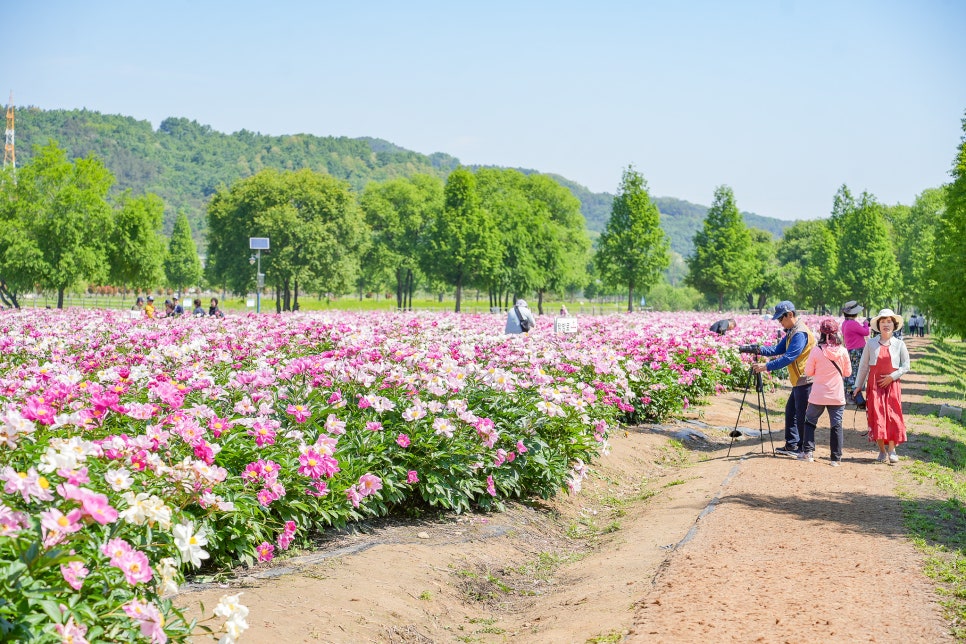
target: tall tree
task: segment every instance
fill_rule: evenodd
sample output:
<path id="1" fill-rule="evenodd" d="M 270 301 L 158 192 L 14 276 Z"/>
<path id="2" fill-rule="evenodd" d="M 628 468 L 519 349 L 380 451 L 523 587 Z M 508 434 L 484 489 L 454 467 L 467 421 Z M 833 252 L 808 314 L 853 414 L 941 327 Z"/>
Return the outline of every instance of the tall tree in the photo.
<path id="1" fill-rule="evenodd" d="M 299 288 L 304 288 L 322 292 L 345 293 L 355 284 L 359 268 L 359 259 L 367 244 L 368 230 L 360 208 L 347 183 L 304 168 L 294 173 L 266 170 L 218 191 L 208 204 L 208 255 L 207 274 L 213 282 L 226 285 L 236 292 L 245 292 L 255 287 L 255 272 L 249 264 L 249 237 L 269 237 L 271 252 L 262 255 L 261 263 L 266 282 L 275 286 L 278 295 L 276 310 L 291 310 L 296 307 Z"/>
<path id="2" fill-rule="evenodd" d="M 754 261 L 751 251 L 751 236 L 736 205 L 732 189 L 727 186 L 719 186 L 715 191 L 714 199 L 705 219 L 702 228 L 694 237 L 694 252 L 687 260 L 689 271 L 686 283 L 694 287 L 709 298 L 716 298 L 719 310 L 723 310 L 725 297 L 745 293 L 754 279 Z"/>
<path id="3" fill-rule="evenodd" d="M 64 292 L 83 280 L 96 281 L 107 277 L 106 244 L 113 231 L 112 213 L 106 197 L 114 179 L 102 162 L 94 156 L 68 161 L 66 152 L 52 141 L 36 150 L 32 160 L 19 171 L 17 187 L 19 218 L 29 230 L 37 251 L 38 282 L 43 287 L 57 292 L 57 308 L 63 308 Z"/>
<path id="4" fill-rule="evenodd" d="M 590 256 L 591 244 L 586 228 L 586 221 L 581 212 L 581 203 L 569 190 L 551 178 L 544 175 L 529 175 L 525 187 L 535 217 L 541 224 L 535 235 L 533 251 L 538 269 L 535 287 L 538 295 L 538 312 L 543 315 L 543 300 L 545 292 L 563 292 L 578 290 L 587 280 L 586 266 Z"/>
<path id="5" fill-rule="evenodd" d="M 475 176 L 468 169 L 460 167 L 449 175 L 444 191 L 444 208 L 438 217 L 432 222 L 425 240 L 426 252 L 422 254 L 425 270 L 430 276 L 456 288 L 455 312 L 460 312 L 463 288 L 479 277 L 492 271 L 499 261 L 500 253 L 495 226 L 480 205 Z"/>
<path id="6" fill-rule="evenodd" d="M 863 192 L 854 209 L 843 215 L 839 221 L 838 247 L 841 255 L 847 254 L 849 260 L 840 262 L 837 268 L 838 281 L 849 289 L 849 299 L 857 300 L 871 310 L 889 305 L 899 292 L 898 266 L 890 232 L 881 206 L 872 195 Z"/>
<path id="7" fill-rule="evenodd" d="M 928 299 L 932 316 L 942 329 L 966 338 L 966 280 L 963 276 L 966 263 L 966 180 L 966 115 L 962 121 L 963 134 L 951 173 L 953 180 L 945 189 L 945 211 L 939 221 L 937 229 L 933 256 L 930 294 Z"/>
<path id="8" fill-rule="evenodd" d="M 669 245 L 666 235 L 660 225 L 660 214 L 655 204 L 651 201 L 646 182 L 641 174 L 630 166 L 624 170 L 621 183 L 613 203 L 610 219 L 599 239 L 595 261 L 603 281 L 608 286 L 626 288 L 628 313 L 633 311 L 635 293 L 647 293 L 651 286 L 659 281 L 661 272 L 670 265 Z"/>
<path id="9" fill-rule="evenodd" d="M 110 268 L 108 280 L 111 284 L 132 287 L 138 290 L 147 290 L 164 282 L 163 263 L 167 252 L 161 232 L 164 214 L 164 203 L 158 195 L 150 194 L 134 197 L 126 190 L 119 198 L 114 214 L 115 232 L 107 245 L 107 257 Z"/>
<path id="10" fill-rule="evenodd" d="M 929 308 L 928 295 L 933 274 L 932 267 L 935 247 L 936 231 L 945 209 L 945 193 L 943 188 L 925 190 L 918 196 L 910 210 L 905 227 L 897 232 L 899 265 L 903 278 L 903 298 L 923 311 Z"/>
<path id="11" fill-rule="evenodd" d="M 177 215 L 164 262 L 164 271 L 169 285 L 176 289 L 180 297 L 186 287 L 197 286 L 200 282 L 202 275 L 202 268 L 195 243 L 192 237 L 189 223 L 186 214 L 182 212 Z"/>
<path id="12" fill-rule="evenodd" d="M 831 221 L 815 220 L 799 221 L 786 231 L 778 246 L 777 256 L 782 265 L 790 270 L 790 281 L 795 300 L 803 310 L 810 307 L 819 312 L 832 305 L 834 301 L 841 298 L 840 294 L 845 288 L 837 282 L 838 260 L 839 255 L 837 241 L 832 229 Z"/>
<path id="13" fill-rule="evenodd" d="M 412 308 L 412 297 L 419 270 L 421 242 L 429 223 L 439 216 L 443 206 L 443 183 L 440 179 L 427 175 L 416 175 L 407 179 L 396 179 L 383 183 L 373 182 L 367 185 L 359 201 L 372 232 L 372 244 L 367 252 L 364 264 L 390 272 L 395 283 L 397 307 L 401 309 Z"/>
<path id="14" fill-rule="evenodd" d="M 19 297 L 39 282 L 43 263 L 43 259 L 31 229 L 29 218 L 24 216 L 24 209 L 17 198 L 17 187 L 14 181 L 12 169 L 4 168 L 0 170 L 0 303 L 5 307 L 20 308 Z"/>

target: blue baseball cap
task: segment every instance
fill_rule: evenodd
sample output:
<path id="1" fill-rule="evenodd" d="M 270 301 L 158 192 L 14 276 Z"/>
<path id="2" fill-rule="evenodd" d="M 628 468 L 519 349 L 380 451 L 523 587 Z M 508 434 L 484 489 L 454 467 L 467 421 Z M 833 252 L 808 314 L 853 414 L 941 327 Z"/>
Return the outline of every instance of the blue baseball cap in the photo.
<path id="1" fill-rule="evenodd" d="M 792 302 L 788 301 L 781 301 L 776 305 L 774 309 L 774 313 L 772 319 L 777 320 L 787 313 L 791 312 L 795 312 L 795 307 Z"/>

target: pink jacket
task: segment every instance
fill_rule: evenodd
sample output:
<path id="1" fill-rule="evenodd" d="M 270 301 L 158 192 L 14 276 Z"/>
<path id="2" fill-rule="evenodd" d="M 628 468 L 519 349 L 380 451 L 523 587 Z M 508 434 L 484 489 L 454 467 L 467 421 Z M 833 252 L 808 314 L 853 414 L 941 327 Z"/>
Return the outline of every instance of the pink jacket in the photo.
<path id="1" fill-rule="evenodd" d="M 869 322 L 864 321 L 861 323 L 853 319 L 847 319 L 843 322 L 841 327 L 845 348 L 850 350 L 857 349 L 862 349 L 865 345 L 866 340 L 870 334 Z"/>
<path id="2" fill-rule="evenodd" d="M 842 346 L 818 345 L 811 351 L 805 366 L 805 374 L 813 377 L 813 382 L 808 402 L 820 405 L 845 405 L 845 394 L 843 378 L 852 374 L 851 362 L 847 352 Z M 841 369 L 841 373 L 836 369 L 835 364 Z"/>

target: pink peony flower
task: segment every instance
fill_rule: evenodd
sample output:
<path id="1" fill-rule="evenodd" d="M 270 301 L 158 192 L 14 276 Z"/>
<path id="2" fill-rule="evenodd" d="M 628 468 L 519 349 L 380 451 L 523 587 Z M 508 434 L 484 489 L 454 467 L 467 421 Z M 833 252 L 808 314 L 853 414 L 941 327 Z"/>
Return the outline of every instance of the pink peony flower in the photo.
<path id="1" fill-rule="evenodd" d="M 258 556 L 258 561 L 263 562 L 268 562 L 272 560 L 274 556 L 274 545 L 264 542 L 255 548 Z"/>
<path id="2" fill-rule="evenodd" d="M 408 435 L 402 433 L 397 436 L 396 442 L 399 446 L 403 448 L 407 448 L 410 444 L 410 439 Z"/>
<path id="3" fill-rule="evenodd" d="M 491 496 L 496 497 L 497 493 L 495 487 L 494 480 L 491 474 L 487 478 L 487 491 Z"/>
<path id="4" fill-rule="evenodd" d="M 89 570 L 79 561 L 72 561 L 66 564 L 61 564 L 60 568 L 64 580 L 75 590 L 81 590 L 84 578 L 89 574 Z"/>
<path id="5" fill-rule="evenodd" d="M 407 484 L 414 484 L 419 482 L 418 472 L 414 470 L 409 470 L 407 473 Z"/>

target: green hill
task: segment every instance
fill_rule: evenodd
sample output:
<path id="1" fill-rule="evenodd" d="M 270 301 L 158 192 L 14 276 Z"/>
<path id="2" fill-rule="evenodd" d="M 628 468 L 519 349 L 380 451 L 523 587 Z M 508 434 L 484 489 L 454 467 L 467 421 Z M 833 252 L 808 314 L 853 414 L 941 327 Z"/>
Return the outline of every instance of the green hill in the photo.
<path id="1" fill-rule="evenodd" d="M 109 115 L 87 110 L 44 110 L 34 106 L 16 110 L 16 129 L 19 163 L 28 162 L 33 147 L 54 139 L 73 159 L 93 153 L 102 158 L 117 180 L 115 190 L 131 189 L 134 193 L 154 192 L 166 202 L 165 232 L 169 234 L 177 212 L 185 211 L 197 240 L 203 247 L 205 232 L 204 208 L 208 198 L 220 187 L 268 168 L 293 170 L 308 168 L 348 181 L 353 188 L 360 191 L 369 181 L 380 181 L 422 173 L 444 178 L 461 163 L 457 158 L 441 152 L 426 155 L 407 150 L 382 139 L 370 138 L 325 137 L 303 134 L 273 136 L 242 130 L 228 135 L 186 118 L 167 118 L 155 131 L 149 122 L 120 115 Z M 657 198 L 657 204 L 673 250 L 685 256 L 691 252 L 693 237 L 704 219 L 707 207 L 671 198 Z M 603 230 L 609 217 L 613 195 L 594 192 L 562 176 L 549 174 L 579 198 L 588 229 L 593 237 Z M 779 236 L 792 223 L 744 212 L 747 223 Z M 537 170 L 519 169 L 528 174 Z"/>

